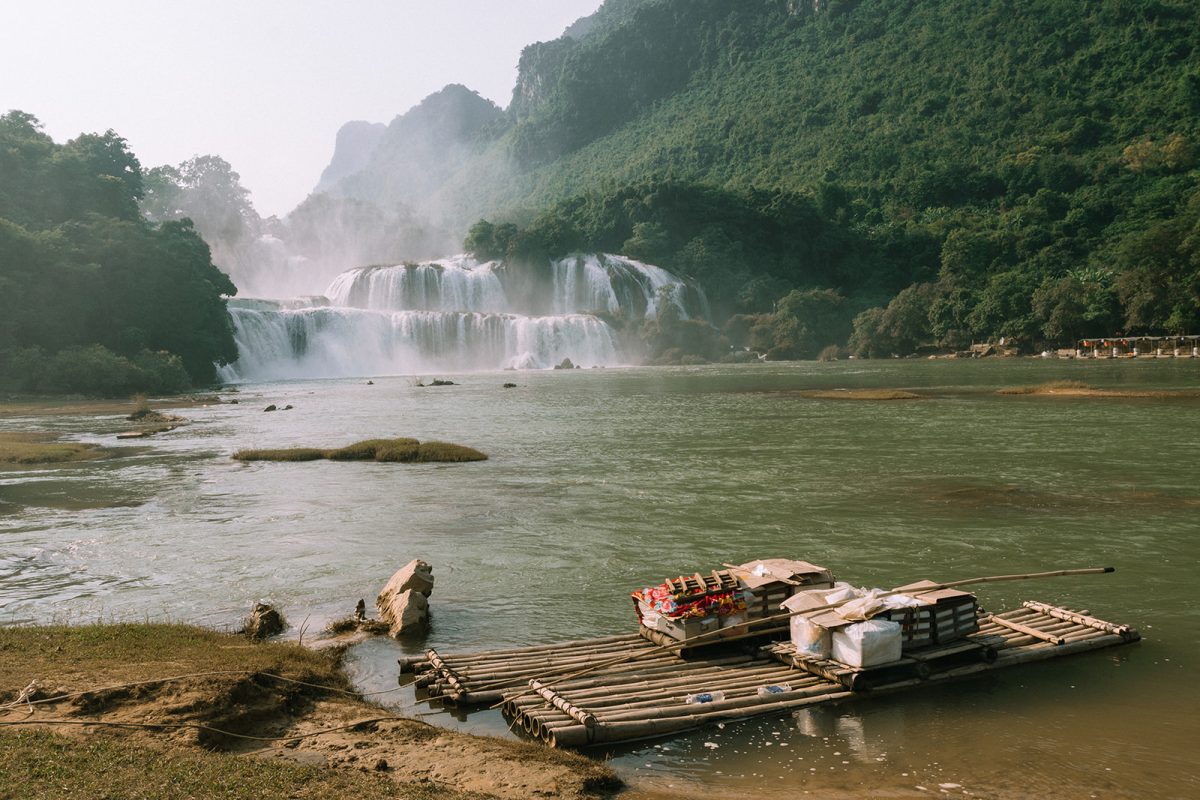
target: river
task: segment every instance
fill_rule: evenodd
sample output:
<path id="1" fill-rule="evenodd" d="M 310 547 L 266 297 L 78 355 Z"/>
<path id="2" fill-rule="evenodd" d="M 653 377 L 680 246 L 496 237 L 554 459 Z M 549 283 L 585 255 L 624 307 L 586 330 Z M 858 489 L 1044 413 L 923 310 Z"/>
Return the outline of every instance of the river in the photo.
<path id="1" fill-rule="evenodd" d="M 1067 379 L 1116 388 L 1196 389 L 1200 361 L 990 361 L 855 362 L 444 374 L 459 385 L 421 388 L 413 377 L 242 384 L 232 403 L 185 410 L 192 424 L 142 443 L 115 442 L 120 417 L 0 417 L 0 430 L 41 429 L 121 448 L 118 458 L 59 468 L 0 470 L 0 623 L 172 620 L 232 629 L 260 597 L 280 605 L 292 625 L 288 636 L 311 635 L 375 594 L 394 570 L 415 556 L 434 564 L 433 627 L 424 644 L 448 650 L 517 645 L 626 631 L 635 623 L 628 591 L 676 575 L 758 557 L 797 557 L 828 567 L 841 579 L 874 586 L 1085 566 L 1115 566 L 1111 575 L 979 587 L 981 604 L 999 611 L 1031 598 L 1080 608 L 1143 632 L 1139 644 L 1037 664 L 940 687 L 707 730 L 610 753 L 617 770 L 643 790 L 716 797 L 921 796 L 1195 797 L 1200 794 L 1194 748 L 1200 737 L 1200 694 L 1189 682 L 1200 661 L 1200 612 L 1196 572 L 1200 558 L 1200 400 L 1192 399 L 1070 398 L 997 395 L 997 388 Z M 242 447 L 328 446 L 392 434 L 446 440 L 482 449 L 491 459 L 478 464 L 237 463 L 229 455 Z M 352 651 L 348 665 L 359 685 L 376 692 L 396 687 L 395 656 L 420 648 L 378 639 Z M 906 387 L 927 396 L 920 400 L 876 402 L 807 398 L 800 389 Z M 471 731 L 506 735 L 497 711 L 458 718 L 438 713 L 427 720 Z M 432 713 L 405 690 L 380 697 L 406 713 Z M 269 402 L 293 410 L 263 414 Z"/>

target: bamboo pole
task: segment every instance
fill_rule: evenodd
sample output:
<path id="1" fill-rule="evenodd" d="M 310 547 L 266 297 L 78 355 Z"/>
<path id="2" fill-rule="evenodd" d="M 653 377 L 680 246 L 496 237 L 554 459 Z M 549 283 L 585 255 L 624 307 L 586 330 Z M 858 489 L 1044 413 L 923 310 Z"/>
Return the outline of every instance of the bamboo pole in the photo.
<path id="1" fill-rule="evenodd" d="M 913 588 L 898 587 L 880 594 L 880 597 L 909 593 L 918 594 L 970 585 L 1025 580 L 1032 580 L 1055 577 L 1094 575 L 1114 572 L 1116 568 L 1110 567 L 1059 570 L 1044 572 L 978 577 Z M 748 620 L 743 625 L 751 627 L 818 612 L 832 609 L 845 604 L 847 600 L 799 611 Z M 621 663 L 636 660 L 641 656 L 634 655 L 600 663 L 579 672 L 564 677 L 572 678 Z M 721 633 L 720 629 L 690 639 L 687 646 L 694 646 L 698 641 L 713 638 Z M 668 649 L 662 645 L 654 649 Z M 649 650 L 642 652 L 649 653 L 655 651 Z"/>
<path id="2" fill-rule="evenodd" d="M 1056 645 L 1061 645 L 1064 641 L 1062 637 L 1042 631 L 1024 624 L 1007 620 L 997 618 L 993 618 L 1000 625 L 1007 628 L 1050 643 Z"/>

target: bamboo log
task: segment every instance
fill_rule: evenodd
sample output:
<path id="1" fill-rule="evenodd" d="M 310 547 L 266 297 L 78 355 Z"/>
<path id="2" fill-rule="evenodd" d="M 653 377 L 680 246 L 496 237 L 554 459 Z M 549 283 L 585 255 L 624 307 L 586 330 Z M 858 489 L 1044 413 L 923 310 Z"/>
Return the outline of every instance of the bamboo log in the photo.
<path id="1" fill-rule="evenodd" d="M 696 685 L 721 689 L 727 682 L 748 681 L 770 682 L 777 677 L 790 677 L 798 674 L 781 665 L 777 664 L 745 671 L 725 670 L 691 673 L 665 681 L 656 681 L 652 685 L 644 682 L 622 683 L 611 683 L 579 691 L 562 683 L 556 690 L 576 703 L 585 702 L 590 708 L 594 705 L 612 705 L 615 693 L 622 693 L 623 699 L 666 696 L 686 687 L 690 694 Z M 524 697 L 505 703 L 503 707 L 507 713 L 515 713 L 519 710 L 542 705 L 541 701 L 533 697 Z M 619 697 L 616 702 L 623 702 Z"/>
<path id="2" fill-rule="evenodd" d="M 677 673 L 686 668 L 688 664 L 703 663 L 707 665 L 746 663 L 756 660 L 755 655 L 743 654 L 698 662 L 691 662 L 680 660 L 674 657 L 652 658 L 627 657 L 606 662 L 605 671 L 598 674 L 605 676 L 603 681 L 611 681 L 613 675 L 623 675 L 638 672 L 666 672 Z M 523 682 L 531 678 L 537 678 L 544 681 L 549 678 L 559 678 L 559 683 L 573 682 L 576 676 L 598 673 L 599 669 L 589 668 L 571 671 L 557 670 L 547 670 L 525 675 Z M 511 685 L 505 682 L 495 682 L 473 687 L 476 692 Z M 640 666 L 633 668 L 625 667 L 635 662 Z M 662 654 L 656 649 L 648 652 Z M 644 669 L 640 668 L 643 664 L 648 666 Z"/>
<path id="3" fill-rule="evenodd" d="M 421 655 L 404 656 L 397 659 L 401 674 L 412 672 L 414 673 L 418 671 L 418 667 L 422 664 L 428 664 L 427 656 Z"/>
<path id="4" fill-rule="evenodd" d="M 498 679 L 511 675 L 524 674 L 527 680 L 530 675 L 536 675 L 551 670 L 575 668 L 585 664 L 594 663 L 596 659 L 587 655 L 578 657 L 550 658 L 540 660 L 510 664 L 499 663 L 480 665 L 470 665 L 464 668 L 454 663 L 450 663 L 457 673 L 462 677 L 486 679 L 490 678 Z M 663 653 L 651 658 L 643 659 L 643 664 L 658 661 L 677 661 L 676 657 L 668 653 Z"/>
<path id="5" fill-rule="evenodd" d="M 636 642 L 625 643 L 617 647 L 611 646 L 595 649 L 558 648 L 541 653 L 506 655 L 495 655 L 487 654 L 470 659 L 443 656 L 444 661 L 462 669 L 482 669 L 490 666 L 501 667 L 520 665 L 533 665 L 566 660 L 593 659 L 610 657 L 642 649 L 651 649 L 652 645 L 639 637 Z"/>
<path id="6" fill-rule="evenodd" d="M 458 661 L 472 659 L 482 656 L 496 656 L 531 653 L 538 653 L 565 648 L 580 647 L 598 647 L 603 644 L 614 644 L 623 642 L 636 643 L 642 641 L 637 634 L 618 634 L 608 636 L 524 647 L 447 654 L 442 657 Z"/>
<path id="7" fill-rule="evenodd" d="M 731 709 L 727 711 L 703 712 L 684 717 L 655 720 L 640 720 L 599 725 L 592 729 L 576 726 L 553 731 L 548 742 L 553 747 L 579 747 L 617 741 L 630 741 L 660 736 L 702 726 L 710 722 L 739 719 L 749 716 L 783 711 L 817 703 L 837 700 L 852 696 L 851 692 L 836 692 L 826 695 L 800 698 L 762 705 L 749 709 Z"/>
<path id="8" fill-rule="evenodd" d="M 1047 633 L 1032 627 L 1020 623 L 998 618 L 992 618 L 999 624 L 1010 629 L 1055 645 L 1062 645 L 1064 640 L 1059 636 Z"/>
<path id="9" fill-rule="evenodd" d="M 1126 636 L 1134 630 L 1126 625 L 1117 625 L 1089 616 L 1085 613 L 1078 613 L 1036 601 L 1026 601 L 1022 606 L 1048 615 L 1107 632 L 1114 635 Z"/>
<path id="10" fill-rule="evenodd" d="M 784 672 L 796 673 L 783 665 L 777 663 L 767 666 L 749 668 L 742 670 L 724 670 L 690 673 L 670 679 L 650 681 L 624 682 L 580 690 L 560 685 L 560 691 L 569 691 L 573 698 L 582 699 L 602 698 L 611 696 L 615 692 L 650 693 L 682 686 L 709 685 L 727 680 L 780 674 Z"/>
<path id="11" fill-rule="evenodd" d="M 755 690 L 760 687 L 786 682 L 792 684 L 793 688 L 827 682 L 819 678 L 801 675 L 793 671 L 782 670 L 776 672 L 717 681 L 677 685 L 656 692 L 632 695 L 626 694 L 612 694 L 603 699 L 598 698 L 587 701 L 588 709 L 597 715 L 615 708 L 631 708 L 669 702 L 682 702 L 686 696 L 703 692 L 722 691 L 728 693 Z M 571 693 L 570 698 L 573 702 L 583 702 Z"/>
<path id="12" fill-rule="evenodd" d="M 535 679 L 529 682 L 530 688 L 552 705 L 586 727 L 591 728 L 596 725 L 596 718 L 593 714 L 578 707 Z"/>

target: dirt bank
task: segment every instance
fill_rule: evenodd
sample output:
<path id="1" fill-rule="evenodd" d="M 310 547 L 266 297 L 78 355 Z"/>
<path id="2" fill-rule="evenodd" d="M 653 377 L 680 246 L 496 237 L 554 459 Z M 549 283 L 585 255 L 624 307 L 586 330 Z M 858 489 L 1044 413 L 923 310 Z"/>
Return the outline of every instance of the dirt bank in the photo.
<path id="1" fill-rule="evenodd" d="M 242 637 L 175 625 L 0 628 L 0 774 L 21 785 L 30 797 L 79 797 L 94 783 L 99 793 L 114 796 L 203 796 L 205 791 L 161 794 L 156 790 L 208 775 L 213 794 L 234 798 L 284 797 L 521 798 L 591 798 L 612 795 L 621 784 L 606 766 L 573 754 L 439 729 L 420 721 L 396 717 L 355 694 L 340 668 L 340 651 L 314 651 L 293 644 L 255 644 Z M 38 765 L 49 757 L 55 768 L 49 772 Z M 139 758 L 154 768 L 130 768 Z M 261 771 L 275 776 L 267 788 Z"/>

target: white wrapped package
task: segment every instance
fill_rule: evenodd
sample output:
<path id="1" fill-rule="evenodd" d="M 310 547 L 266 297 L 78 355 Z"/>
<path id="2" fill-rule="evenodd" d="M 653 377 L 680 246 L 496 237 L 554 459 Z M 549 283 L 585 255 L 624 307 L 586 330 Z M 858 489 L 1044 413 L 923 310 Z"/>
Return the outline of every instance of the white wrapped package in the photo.
<path id="1" fill-rule="evenodd" d="M 831 658 L 850 666 L 867 667 L 891 662 L 901 659 L 901 627 L 899 623 L 885 620 L 873 619 L 844 626 L 835 630 L 832 636 Z"/>
<path id="2" fill-rule="evenodd" d="M 792 616 L 790 620 L 790 641 L 794 646 L 798 655 L 810 658 L 821 659 L 828 659 L 832 651 L 832 637 L 830 631 L 812 622 L 804 616 Z"/>

